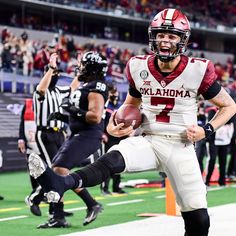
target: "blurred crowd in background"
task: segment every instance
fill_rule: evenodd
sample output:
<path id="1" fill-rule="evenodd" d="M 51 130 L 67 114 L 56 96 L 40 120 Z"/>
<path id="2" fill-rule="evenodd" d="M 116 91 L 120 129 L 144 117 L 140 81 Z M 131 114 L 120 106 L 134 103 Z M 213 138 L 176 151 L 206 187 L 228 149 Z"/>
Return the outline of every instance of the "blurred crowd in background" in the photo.
<path id="1" fill-rule="evenodd" d="M 5 27 L 1 33 L 0 53 L 1 55 L 1 67 L 4 72 L 14 72 L 17 74 L 28 76 L 36 76 L 41 77 L 44 70 L 45 65 L 47 65 L 49 61 L 49 55 L 53 52 L 58 52 L 60 64 L 59 67 L 66 73 L 67 73 L 73 77 L 74 73 L 74 68 L 77 64 L 77 54 L 92 50 L 98 51 L 108 58 L 109 62 L 109 69 L 107 75 L 108 80 L 112 79 L 118 82 L 124 82 L 123 72 L 126 64 L 130 57 L 134 55 L 133 51 L 129 49 L 122 50 L 118 47 L 113 47 L 106 44 L 98 45 L 92 42 L 82 45 L 76 44 L 71 36 L 67 36 L 64 34 L 55 34 L 51 41 L 36 41 L 28 39 L 28 34 L 24 31 L 19 38 L 16 36 Z"/>
<path id="2" fill-rule="evenodd" d="M 74 68 L 77 64 L 76 59 L 78 54 L 91 50 L 98 51 L 108 58 L 109 64 L 109 69 L 107 75 L 107 80 L 113 80 L 116 82 L 125 82 L 124 73 L 124 69 L 127 62 L 135 53 L 134 51 L 128 48 L 124 49 L 119 48 L 119 46 L 111 46 L 107 43 L 101 44 L 97 44 L 93 41 L 83 44 L 75 43 L 72 36 L 61 33 L 55 33 L 53 39 L 49 41 L 31 40 L 28 36 L 27 32 L 23 31 L 20 37 L 15 35 L 5 26 L 1 33 L 0 53 L 1 57 L 0 61 L 2 70 L 5 72 L 14 72 L 21 75 L 41 77 L 45 66 L 48 64 L 49 56 L 51 53 L 56 51 L 59 55 L 60 61 L 60 68 L 66 73 L 73 77 L 74 73 Z M 215 63 L 215 67 L 218 77 L 218 81 L 223 83 L 225 87 L 229 86 L 235 88 L 236 74 L 236 66 L 230 57 L 225 64 L 219 63 Z M 139 54 L 148 54 L 149 52 L 148 47 L 140 48 Z M 200 55 L 192 55 L 199 57 L 204 57 L 204 53 Z"/>
<path id="3" fill-rule="evenodd" d="M 131 16 L 139 18 L 151 19 L 161 10 L 165 8 L 181 8 L 186 14 L 189 20 L 193 22 L 196 27 L 200 27 L 216 28 L 219 24 L 224 25 L 228 27 L 236 27 L 236 5 L 235 1 L 231 0 L 210 0 L 208 1 L 202 0 L 197 1 L 183 0 L 123 0 L 53 0 L 40 0 L 43 2 L 60 4 L 77 8 L 81 8 L 91 10 L 106 12 L 114 14 L 118 16 Z M 45 30 L 48 28 L 48 25 L 41 25 L 41 19 L 32 16 L 25 19 L 25 24 L 30 24 L 34 28 L 39 28 Z M 11 20 L 12 25 L 19 26 L 22 24 L 21 20 L 19 15 L 14 15 Z M 70 27 L 63 22 L 58 23 L 62 26 L 63 24 L 64 31 Z M 222 14 L 223 11 L 226 14 Z"/>

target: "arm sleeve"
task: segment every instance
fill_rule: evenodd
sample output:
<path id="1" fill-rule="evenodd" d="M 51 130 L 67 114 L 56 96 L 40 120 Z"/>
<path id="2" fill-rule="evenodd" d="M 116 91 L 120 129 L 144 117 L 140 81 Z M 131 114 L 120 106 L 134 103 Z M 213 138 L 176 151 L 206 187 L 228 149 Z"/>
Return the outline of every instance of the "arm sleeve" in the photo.
<path id="1" fill-rule="evenodd" d="M 129 88 L 129 94 L 133 97 L 137 98 L 141 98 L 141 93 L 134 87 L 130 85 Z"/>
<path id="2" fill-rule="evenodd" d="M 219 93 L 221 89 L 221 85 L 219 85 L 219 83 L 215 81 L 202 95 L 204 98 L 204 99 L 208 100 L 213 98 L 214 97 Z"/>

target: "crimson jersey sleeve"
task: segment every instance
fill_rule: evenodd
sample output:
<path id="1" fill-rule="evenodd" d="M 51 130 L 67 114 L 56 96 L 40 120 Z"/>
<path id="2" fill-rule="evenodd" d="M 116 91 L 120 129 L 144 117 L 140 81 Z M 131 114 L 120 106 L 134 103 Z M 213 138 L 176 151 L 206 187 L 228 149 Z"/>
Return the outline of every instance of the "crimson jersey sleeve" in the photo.
<path id="1" fill-rule="evenodd" d="M 137 98 L 141 98 L 142 96 L 140 92 L 135 88 L 131 86 L 129 86 L 129 94 L 133 97 Z"/>
<path id="2" fill-rule="evenodd" d="M 215 69 L 214 64 L 210 61 L 209 61 L 204 77 L 198 90 L 198 94 L 204 94 L 211 86 L 215 81 L 217 77 L 216 72 L 215 74 Z"/>

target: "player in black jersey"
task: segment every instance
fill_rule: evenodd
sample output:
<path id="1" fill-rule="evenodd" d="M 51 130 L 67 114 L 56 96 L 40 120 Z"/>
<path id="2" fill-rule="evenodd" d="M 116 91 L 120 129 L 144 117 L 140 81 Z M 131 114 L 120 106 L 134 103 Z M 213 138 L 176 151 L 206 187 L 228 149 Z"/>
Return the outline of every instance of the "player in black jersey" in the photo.
<path id="1" fill-rule="evenodd" d="M 70 137 L 66 140 L 53 159 L 53 170 L 60 175 L 68 175 L 70 170 L 81 165 L 82 161 L 94 153 L 100 148 L 102 136 L 104 129 L 104 117 L 105 113 L 104 109 L 105 103 L 108 97 L 107 87 L 104 80 L 104 77 L 107 71 L 107 63 L 106 58 L 95 52 L 91 51 L 86 53 L 82 56 L 78 70 L 78 79 L 81 83 L 80 87 L 68 97 L 63 100 L 61 107 L 69 113 L 69 116 L 57 112 L 50 115 L 49 120 L 58 119 L 68 122 L 71 132 Z M 86 189 L 77 188 L 77 189 L 72 190 L 83 199 L 87 206 L 87 214 L 83 224 L 86 225 L 92 222 L 103 209 L 102 205 L 92 198 Z M 43 224 L 39 225 L 39 228 L 69 227 L 69 225 L 66 221 L 63 212 L 63 201 L 54 204 L 54 215 L 49 221 Z M 34 159 L 36 154 L 32 154 L 29 159 Z M 50 193 L 47 198 L 50 202 Z"/>

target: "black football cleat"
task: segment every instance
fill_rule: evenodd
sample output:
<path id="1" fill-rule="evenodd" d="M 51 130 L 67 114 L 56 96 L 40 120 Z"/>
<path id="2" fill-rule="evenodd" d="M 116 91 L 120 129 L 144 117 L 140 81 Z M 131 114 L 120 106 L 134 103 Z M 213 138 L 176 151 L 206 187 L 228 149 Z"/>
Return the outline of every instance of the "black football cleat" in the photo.
<path id="1" fill-rule="evenodd" d="M 71 226 L 65 219 L 61 219 L 51 218 L 45 223 L 41 224 L 36 227 L 39 229 L 54 228 L 67 228 Z"/>
<path id="2" fill-rule="evenodd" d="M 66 217 L 70 217 L 74 215 L 74 213 L 66 211 L 64 211 L 64 216 Z"/>
<path id="3" fill-rule="evenodd" d="M 114 191 L 113 190 L 113 194 L 126 194 L 128 193 L 123 190 L 124 189 L 119 189 Z"/>
<path id="4" fill-rule="evenodd" d="M 94 205 L 93 207 L 89 209 L 88 207 L 87 212 L 87 214 L 83 223 L 84 226 L 89 224 L 95 220 L 97 218 L 98 214 L 102 212 L 103 208 L 103 206 L 102 205 L 98 203 L 99 204 Z"/>
<path id="5" fill-rule="evenodd" d="M 37 180 L 42 187 L 45 193 L 48 203 L 53 202 L 58 202 L 61 198 L 63 195 L 65 190 L 64 185 L 64 181 L 63 177 L 56 174 L 52 169 L 48 167 L 44 161 L 38 155 L 34 153 L 31 153 L 29 157 L 28 163 L 30 174 L 33 177 Z"/>
<path id="6" fill-rule="evenodd" d="M 108 196 L 113 194 L 108 190 L 101 190 L 101 194 L 105 196 Z"/>
<path id="7" fill-rule="evenodd" d="M 30 196 L 26 196 L 25 201 L 26 205 L 29 206 L 31 213 L 36 216 L 40 216 L 42 215 L 41 211 L 39 207 L 39 205 L 35 204 L 30 198 Z"/>

